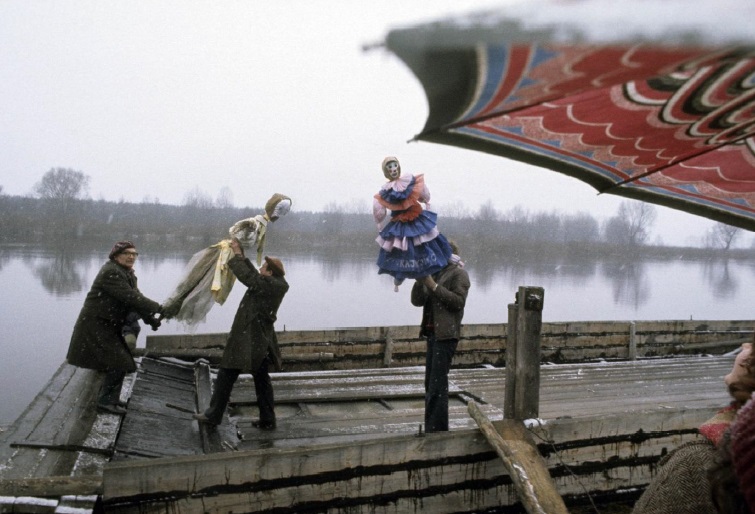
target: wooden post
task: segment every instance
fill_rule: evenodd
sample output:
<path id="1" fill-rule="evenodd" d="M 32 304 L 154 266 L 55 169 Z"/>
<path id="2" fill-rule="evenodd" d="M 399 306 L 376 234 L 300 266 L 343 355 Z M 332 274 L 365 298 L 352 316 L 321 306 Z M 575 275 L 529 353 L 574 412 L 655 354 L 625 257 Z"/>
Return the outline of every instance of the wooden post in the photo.
<path id="1" fill-rule="evenodd" d="M 636 326 L 634 321 L 631 321 L 629 327 L 629 337 L 628 358 L 631 360 L 636 360 L 637 355 L 636 340 Z"/>
<path id="2" fill-rule="evenodd" d="M 506 389 L 504 407 L 504 417 L 511 419 L 526 419 L 539 417 L 539 405 L 540 365 L 541 344 L 542 312 L 544 301 L 544 289 L 540 287 L 520 287 L 516 295 L 516 302 L 513 309 L 509 306 L 509 342 L 514 342 L 513 347 L 507 348 L 506 377 Z"/>
<path id="3" fill-rule="evenodd" d="M 517 319 L 518 307 L 516 303 L 508 304 L 508 318 L 505 361 L 504 417 L 508 419 L 515 419 L 516 391 L 517 381 L 515 372 L 516 368 L 517 342 L 516 338 L 517 332 Z"/>
<path id="4" fill-rule="evenodd" d="M 519 498 L 529 514 L 568 514 L 566 507 L 551 478 L 546 465 L 526 427 L 520 420 L 503 420 L 495 426 L 482 412 L 473 400 L 468 405 L 468 411 L 480 428 L 483 434 L 501 459 L 514 485 Z"/>
<path id="5" fill-rule="evenodd" d="M 210 367 L 206 360 L 201 359 L 195 363 L 194 371 L 195 377 L 196 400 L 197 412 L 202 413 L 206 411 L 209 407 L 212 394 L 211 376 Z M 199 430 L 203 449 L 205 453 L 210 453 L 219 451 L 223 448 L 217 430 L 209 425 L 204 423 L 199 423 Z"/>
<path id="6" fill-rule="evenodd" d="M 385 337 L 385 346 L 383 364 L 386 367 L 391 367 L 393 346 L 394 344 L 392 334 L 390 328 L 387 327 Z"/>

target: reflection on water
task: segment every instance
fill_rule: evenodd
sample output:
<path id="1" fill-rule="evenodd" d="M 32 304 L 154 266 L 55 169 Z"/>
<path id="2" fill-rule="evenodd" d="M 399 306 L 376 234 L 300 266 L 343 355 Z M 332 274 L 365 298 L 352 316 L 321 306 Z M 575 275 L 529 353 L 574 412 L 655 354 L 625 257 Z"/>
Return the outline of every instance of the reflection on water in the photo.
<path id="1" fill-rule="evenodd" d="M 719 260 L 712 260 L 704 262 L 702 269 L 702 273 L 704 278 L 710 287 L 711 292 L 713 296 L 719 299 L 723 299 L 730 298 L 736 295 L 739 287 L 738 282 L 731 271 L 728 258 Z"/>
<path id="2" fill-rule="evenodd" d="M 40 280 L 44 288 L 54 296 L 64 296 L 81 291 L 90 284 L 85 283 L 84 268 L 85 262 L 76 259 L 70 249 L 57 249 L 48 259 L 41 261 L 32 261 L 28 262 L 35 277 Z"/>
<path id="3" fill-rule="evenodd" d="M 464 255 L 472 284 L 463 321 L 470 324 L 507 322 L 507 307 L 519 286 L 539 286 L 547 291 L 543 321 L 725 319 L 752 319 L 750 291 L 755 290 L 755 262 L 620 259 L 600 260 L 583 252 L 567 250 L 555 256 L 544 253 L 501 255 Z M 0 403 L 0 425 L 14 420 L 64 360 L 74 322 L 94 277 L 107 258 L 108 247 L 94 254 L 73 248 L 37 249 L 7 247 L 0 249 L 0 333 L 3 339 L 4 359 L 0 360 L 0 390 L 17 392 Z M 364 326 L 419 325 L 421 310 L 409 302 L 412 281 L 407 281 L 394 293 L 391 277 L 376 274 L 375 255 L 349 255 L 336 252 L 332 255 L 314 254 L 282 255 L 291 287 L 279 311 L 277 330 L 291 330 Z M 189 248 L 184 255 L 158 254 L 141 249 L 136 269 L 142 293 L 159 302 L 167 298 L 184 272 L 184 268 L 195 249 Z M 224 306 L 214 306 L 205 322 L 191 328 L 171 321 L 164 324 L 158 334 L 227 332 L 244 291 L 238 282 Z M 150 330 L 143 330 L 137 345 L 143 346 Z"/>
<path id="4" fill-rule="evenodd" d="M 608 261 L 603 264 L 603 276 L 612 286 L 614 302 L 632 307 L 638 309 L 647 302 L 650 296 L 650 286 L 645 271 L 645 263 L 622 259 L 615 261 Z"/>

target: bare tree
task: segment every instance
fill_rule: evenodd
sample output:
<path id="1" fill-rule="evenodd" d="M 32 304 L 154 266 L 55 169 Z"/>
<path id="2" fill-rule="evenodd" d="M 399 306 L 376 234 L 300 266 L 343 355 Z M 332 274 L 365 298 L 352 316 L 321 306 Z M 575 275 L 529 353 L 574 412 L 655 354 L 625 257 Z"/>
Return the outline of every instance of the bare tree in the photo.
<path id="1" fill-rule="evenodd" d="M 564 242 L 597 242 L 600 234 L 598 221 L 592 216 L 586 213 L 576 213 L 578 214 L 564 216 L 562 219 L 563 233 L 563 238 Z"/>
<path id="2" fill-rule="evenodd" d="M 44 174 L 42 178 L 34 187 L 34 191 L 44 202 L 53 238 L 63 238 L 75 234 L 79 234 L 82 228 L 79 214 L 83 206 L 81 202 L 87 195 L 90 177 L 79 171 L 65 168 L 53 168 Z"/>
<path id="3" fill-rule="evenodd" d="M 635 246 L 644 245 L 650 237 L 650 229 L 654 223 L 657 217 L 657 211 L 655 207 L 645 202 L 637 201 L 622 201 L 620 205 L 616 216 L 609 219 L 605 225 L 605 235 L 607 242 Z"/>
<path id="4" fill-rule="evenodd" d="M 505 216 L 506 220 L 511 224 L 520 225 L 528 224 L 530 221 L 530 215 L 528 211 L 519 205 L 518 205 L 508 210 Z"/>
<path id="5" fill-rule="evenodd" d="M 492 200 L 488 199 L 486 202 L 481 205 L 475 217 L 478 221 L 485 222 L 492 222 L 500 220 L 500 214 L 495 208 L 493 204 Z"/>
<path id="6" fill-rule="evenodd" d="M 185 194 L 183 202 L 183 206 L 201 209 L 208 209 L 213 207 L 213 201 L 209 194 L 206 193 L 197 186 L 193 189 Z"/>
<path id="7" fill-rule="evenodd" d="M 53 168 L 44 174 L 41 180 L 34 187 L 34 191 L 40 198 L 51 201 L 62 206 L 68 206 L 70 202 L 84 198 L 88 191 L 90 177 L 79 171 L 65 168 Z"/>
<path id="8" fill-rule="evenodd" d="M 442 213 L 443 216 L 448 218 L 463 219 L 471 217 L 469 209 L 465 206 L 463 202 L 458 200 L 454 202 L 449 204 L 443 204 L 439 206 L 436 212 Z"/>
<path id="9" fill-rule="evenodd" d="M 217 197 L 215 202 L 215 206 L 219 208 L 233 208 L 233 194 L 231 189 L 227 186 L 223 186 L 220 190 Z"/>
<path id="10" fill-rule="evenodd" d="M 728 251 L 741 234 L 741 229 L 737 227 L 722 223 L 717 223 L 707 231 L 704 242 L 706 247 L 713 248 L 720 248 L 726 251 Z"/>

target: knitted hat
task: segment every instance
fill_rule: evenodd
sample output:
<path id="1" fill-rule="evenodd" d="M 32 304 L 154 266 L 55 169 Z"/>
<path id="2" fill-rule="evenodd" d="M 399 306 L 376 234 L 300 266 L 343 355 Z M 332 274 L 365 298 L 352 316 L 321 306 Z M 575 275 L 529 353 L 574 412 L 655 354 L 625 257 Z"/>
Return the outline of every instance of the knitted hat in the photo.
<path id="1" fill-rule="evenodd" d="M 394 180 L 390 175 L 386 167 L 386 165 L 390 162 L 396 162 L 399 166 L 399 175 L 400 173 L 400 164 L 397 158 L 393 156 L 387 156 L 383 161 L 381 165 L 381 168 L 385 177 L 386 178 L 390 180 Z"/>
<path id="2" fill-rule="evenodd" d="M 114 258 L 125 250 L 129 248 L 135 248 L 135 245 L 130 241 L 120 241 L 115 243 L 115 244 L 110 252 L 109 257 L 110 260 L 114 260 Z"/>
<path id="3" fill-rule="evenodd" d="M 268 268 L 275 276 L 282 277 L 285 275 L 285 270 L 283 264 L 279 258 L 267 256 L 264 259 L 267 264 Z"/>
<path id="4" fill-rule="evenodd" d="M 751 512 L 755 512 L 755 475 L 755 399 L 750 399 L 738 412 L 737 417 L 731 428 L 731 456 L 736 476 L 739 482 L 741 492 Z"/>
<path id="5" fill-rule="evenodd" d="M 292 203 L 290 198 L 279 193 L 275 193 L 267 202 L 265 206 L 265 213 L 269 219 L 277 218 L 287 213 L 290 209 Z"/>

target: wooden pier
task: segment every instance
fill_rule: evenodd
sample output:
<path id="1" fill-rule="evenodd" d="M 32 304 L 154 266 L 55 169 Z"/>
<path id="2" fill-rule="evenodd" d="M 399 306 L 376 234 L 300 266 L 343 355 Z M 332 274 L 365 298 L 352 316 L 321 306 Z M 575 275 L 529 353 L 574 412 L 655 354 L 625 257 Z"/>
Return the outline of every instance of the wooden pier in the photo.
<path id="1" fill-rule="evenodd" d="M 468 411 L 472 402 L 499 430 L 504 421 L 507 369 L 496 364 L 507 355 L 507 325 L 464 326 L 460 367 L 450 373 L 450 433 L 422 434 L 424 369 L 417 361 L 425 348 L 414 327 L 399 327 L 280 333 L 289 369 L 273 375 L 279 428 L 261 432 L 250 425 L 258 414 L 250 375 L 242 375 L 234 388 L 229 414 L 216 431 L 200 427 L 190 416 L 209 402 L 215 355 L 207 350 L 221 338 L 217 335 L 184 337 L 158 336 L 148 338 L 146 353 L 124 391 L 129 411 L 122 417 L 94 412 L 94 396 L 99 386 L 97 374 L 64 364 L 16 422 L 0 434 L 0 512 L 130 512 L 243 512 L 273 510 L 277 512 L 453 512 L 499 508 L 501 512 L 524 512 L 511 477 Z M 636 497 L 652 477 L 658 458 L 679 444 L 696 438 L 696 428 L 730 400 L 721 380 L 731 368 L 734 357 L 722 355 L 752 338 L 753 321 L 720 322 L 662 322 L 543 324 L 537 417 L 525 421 L 559 493 L 570 508 L 591 501 Z M 587 357 L 571 363 L 566 357 L 581 353 Z M 639 358 L 628 361 L 631 347 Z"/>

